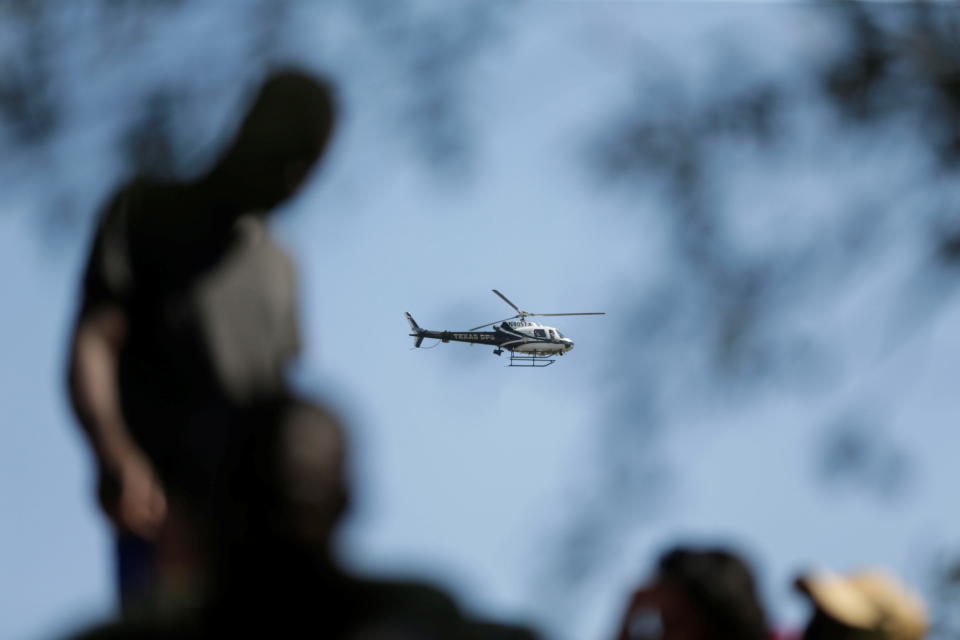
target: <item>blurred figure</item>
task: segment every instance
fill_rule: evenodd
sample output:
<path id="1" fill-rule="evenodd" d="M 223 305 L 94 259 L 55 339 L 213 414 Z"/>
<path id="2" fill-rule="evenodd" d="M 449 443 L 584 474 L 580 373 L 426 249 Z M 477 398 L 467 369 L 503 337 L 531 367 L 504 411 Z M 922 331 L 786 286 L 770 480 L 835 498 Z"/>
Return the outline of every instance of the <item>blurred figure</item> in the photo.
<path id="1" fill-rule="evenodd" d="M 892 575 L 880 570 L 869 570 L 844 576 L 824 571 L 814 572 L 801 576 L 796 582 L 797 589 L 810 600 L 814 610 L 803 635 L 803 640 L 920 640 L 925 637 L 929 626 L 925 607 L 920 598 L 902 585 Z"/>
<path id="2" fill-rule="evenodd" d="M 520 629 L 474 621 L 465 616 L 451 597 L 433 586 L 415 582 L 371 580 L 354 577 L 340 568 L 333 551 L 333 539 L 351 501 L 347 482 L 346 441 L 338 420 L 321 407 L 294 401 L 262 407 L 244 431 L 250 436 L 231 455 L 228 482 L 218 500 L 220 507 L 215 521 L 217 556 L 212 599 L 200 618 L 203 637 L 254 633 L 263 637 L 290 637 L 308 635 L 327 638 L 421 640 L 433 639 L 530 638 L 534 635 Z"/>
<path id="3" fill-rule="evenodd" d="M 201 537 L 212 550 L 204 556 L 212 559 L 210 588 L 199 606 L 106 626 L 81 636 L 84 640 L 151 638 L 194 639 L 220 637 L 250 637 L 273 638 L 309 637 L 351 640 L 427 640 L 482 639 L 525 640 L 536 637 L 526 630 L 471 620 L 462 613 L 455 601 L 439 589 L 422 583 L 363 579 L 352 576 L 339 567 L 333 551 L 334 536 L 350 503 L 344 432 L 338 420 L 324 408 L 297 400 L 276 400 L 249 409 L 233 432 L 207 518 L 196 520 L 208 529 Z"/>
<path id="4" fill-rule="evenodd" d="M 723 549 L 700 549 L 676 548 L 663 554 L 659 560 L 657 573 L 653 580 L 632 594 L 617 640 L 765 640 L 768 636 L 768 627 L 752 574 L 747 564 L 738 555 Z"/>
<path id="5" fill-rule="evenodd" d="M 334 128 L 335 110 L 331 90 L 324 82 L 297 70 L 272 74 L 260 90 L 228 149 L 204 176 L 187 183 L 160 183 L 137 177 L 118 192 L 101 217 L 87 265 L 70 356 L 69 385 L 73 407 L 97 460 L 100 503 L 118 531 L 118 564 L 121 598 L 125 608 L 153 585 L 154 545 L 167 514 L 170 483 L 182 483 L 179 495 L 190 495 L 210 484 L 210 464 L 225 446 L 226 434 L 245 407 L 284 392 L 284 368 L 298 351 L 297 300 L 293 261 L 268 235 L 264 218 L 295 193 L 323 153 Z"/>

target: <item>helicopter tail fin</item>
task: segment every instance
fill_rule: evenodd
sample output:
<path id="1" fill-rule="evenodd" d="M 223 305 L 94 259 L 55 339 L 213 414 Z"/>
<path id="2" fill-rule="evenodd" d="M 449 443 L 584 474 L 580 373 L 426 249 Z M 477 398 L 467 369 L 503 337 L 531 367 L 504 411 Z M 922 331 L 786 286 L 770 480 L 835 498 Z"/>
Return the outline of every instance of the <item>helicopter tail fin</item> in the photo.
<path id="1" fill-rule="evenodd" d="M 415 337 L 415 348 L 420 347 L 422 342 L 424 338 L 423 331 L 408 312 L 405 312 L 405 316 L 411 327 L 411 330 L 415 333 L 409 334 L 413 337 Z"/>

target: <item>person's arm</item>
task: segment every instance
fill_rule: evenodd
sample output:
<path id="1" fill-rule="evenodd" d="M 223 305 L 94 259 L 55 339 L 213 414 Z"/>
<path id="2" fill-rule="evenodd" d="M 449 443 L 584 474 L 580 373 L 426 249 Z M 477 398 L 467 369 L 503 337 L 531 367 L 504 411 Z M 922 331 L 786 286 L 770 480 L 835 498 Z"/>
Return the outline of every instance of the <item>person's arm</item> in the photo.
<path id="1" fill-rule="evenodd" d="M 638 636 L 634 628 L 638 615 L 656 615 L 657 609 L 656 586 L 644 586 L 632 592 L 622 619 L 617 635 L 615 640 L 628 640 L 659 637 L 659 632 L 652 634 L 650 629 L 643 629 Z M 649 617 L 645 622 L 653 622 Z"/>
<path id="2" fill-rule="evenodd" d="M 118 388 L 118 370 L 120 350 L 126 338 L 127 318 L 123 308 L 114 304 L 105 303 L 82 309 L 74 331 L 69 370 L 70 397 L 79 422 L 88 439 L 98 462 L 100 500 L 105 511 L 118 527 L 148 538 L 154 536 L 164 517 L 166 508 L 164 494 L 150 463 L 130 435 L 121 413 Z"/>
<path id="3" fill-rule="evenodd" d="M 627 606 L 621 621 L 615 640 L 631 640 L 632 635 L 631 631 L 633 610 L 632 600 Z"/>

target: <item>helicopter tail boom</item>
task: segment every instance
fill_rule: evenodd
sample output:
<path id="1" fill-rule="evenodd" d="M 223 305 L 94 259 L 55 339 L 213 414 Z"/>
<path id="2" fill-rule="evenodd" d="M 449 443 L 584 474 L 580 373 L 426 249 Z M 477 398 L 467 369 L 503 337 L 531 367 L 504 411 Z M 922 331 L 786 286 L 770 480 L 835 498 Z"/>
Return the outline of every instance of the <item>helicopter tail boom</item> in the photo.
<path id="1" fill-rule="evenodd" d="M 465 332 L 437 331 L 424 329 L 420 327 L 408 312 L 405 312 L 405 316 L 410 326 L 412 331 L 409 335 L 415 338 L 415 347 L 420 347 L 423 340 L 428 338 L 439 340 L 445 344 L 452 341 L 497 346 L 499 342 L 498 334 L 494 331 L 486 332 L 469 331 Z"/>

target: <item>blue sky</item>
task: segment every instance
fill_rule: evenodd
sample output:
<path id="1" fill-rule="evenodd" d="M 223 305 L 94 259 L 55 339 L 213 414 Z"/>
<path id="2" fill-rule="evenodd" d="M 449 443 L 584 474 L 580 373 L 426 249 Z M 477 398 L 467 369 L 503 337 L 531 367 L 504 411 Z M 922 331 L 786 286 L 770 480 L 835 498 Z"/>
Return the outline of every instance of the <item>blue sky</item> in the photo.
<path id="1" fill-rule="evenodd" d="M 953 546 L 960 522 L 950 511 L 957 408 L 952 391 L 959 308 L 949 296 L 922 296 L 917 276 L 928 267 L 912 212 L 928 197 L 918 188 L 929 161 L 905 127 L 893 127 L 878 140 L 849 133 L 813 102 L 796 69 L 826 57 L 836 45 L 834 26 L 809 9 L 746 7 L 699 8 L 540 2 L 490 12 L 486 39 L 453 63 L 455 103 L 441 122 L 407 117 L 430 99 L 450 99 L 447 85 L 419 84 L 387 36 L 373 36 L 348 5 L 293 4 L 276 55 L 331 73 L 341 90 L 346 116 L 322 171 L 276 221 L 276 233 L 299 261 L 305 350 L 293 377 L 304 391 L 331 400 L 351 425 L 358 504 L 342 539 L 345 559 L 360 571 L 425 576 L 447 586 L 471 609 L 487 616 L 532 620 L 556 638 L 603 638 L 613 627 L 627 589 L 670 540 L 728 541 L 751 550 L 776 617 L 794 624 L 803 612 L 787 588 L 793 571 L 813 563 L 839 568 L 885 563 L 920 585 L 936 550 Z M 0 264 L 4 265 L 3 296 L 12 302 L 0 325 L 7 339 L 0 381 L 9 427 L 0 451 L 0 565 L 1 637 L 43 638 L 107 613 L 112 605 L 109 532 L 92 505 L 90 462 L 68 414 L 63 388 L 65 343 L 94 208 L 122 171 L 114 140 L 157 78 L 180 82 L 189 106 L 174 128 L 189 166 L 209 157 L 250 81 L 256 2 L 215 5 L 158 14 L 112 46 L 125 52 L 84 83 L 77 78 L 109 52 L 96 37 L 96 16 L 86 15 L 55 58 L 72 105 L 67 120 L 44 149 L 0 163 L 14 187 L 0 199 Z M 588 149 L 648 76 L 666 69 L 693 102 L 778 76 L 795 88 L 788 126 L 794 147 L 775 156 L 732 142 L 723 152 L 719 194 L 736 252 L 760 256 L 833 244 L 852 200 L 874 190 L 879 239 L 869 260 L 848 266 L 841 255 L 808 265 L 811 279 L 774 312 L 773 339 L 800 335 L 819 347 L 801 355 L 830 362 L 822 379 L 767 382 L 730 395 L 706 381 L 700 300 L 670 252 L 664 221 L 671 208 L 657 188 L 623 189 L 599 184 L 590 174 Z M 592 516 L 606 469 L 613 408 L 633 382 L 629 362 L 652 367 L 664 415 L 659 435 L 620 454 L 654 461 L 670 480 L 652 513 L 595 522 L 606 548 L 579 585 L 549 585 L 565 531 Z M 524 308 L 543 312 L 608 311 L 601 318 L 558 318 L 554 324 L 577 343 L 574 351 L 544 371 L 509 369 L 485 348 L 454 344 L 413 352 L 403 311 L 432 329 L 463 329 L 509 315 L 494 287 Z M 853 485 L 825 485 L 817 479 L 817 450 L 840 415 L 879 423 L 877 437 L 911 453 L 906 497 L 881 498 Z M 636 304 L 662 282 L 690 307 L 673 338 L 655 342 L 633 323 Z M 445 125 L 463 148 L 439 167 L 420 152 Z M 74 217 L 53 232 L 37 221 L 58 205 L 55 190 Z M 427 3 L 415 3 L 415 27 L 449 15 Z M 718 53 L 734 50 L 733 62 L 717 89 Z M 211 78 L 188 63 L 199 55 L 220 72 Z M 926 319 L 902 329 L 908 307 Z"/>

